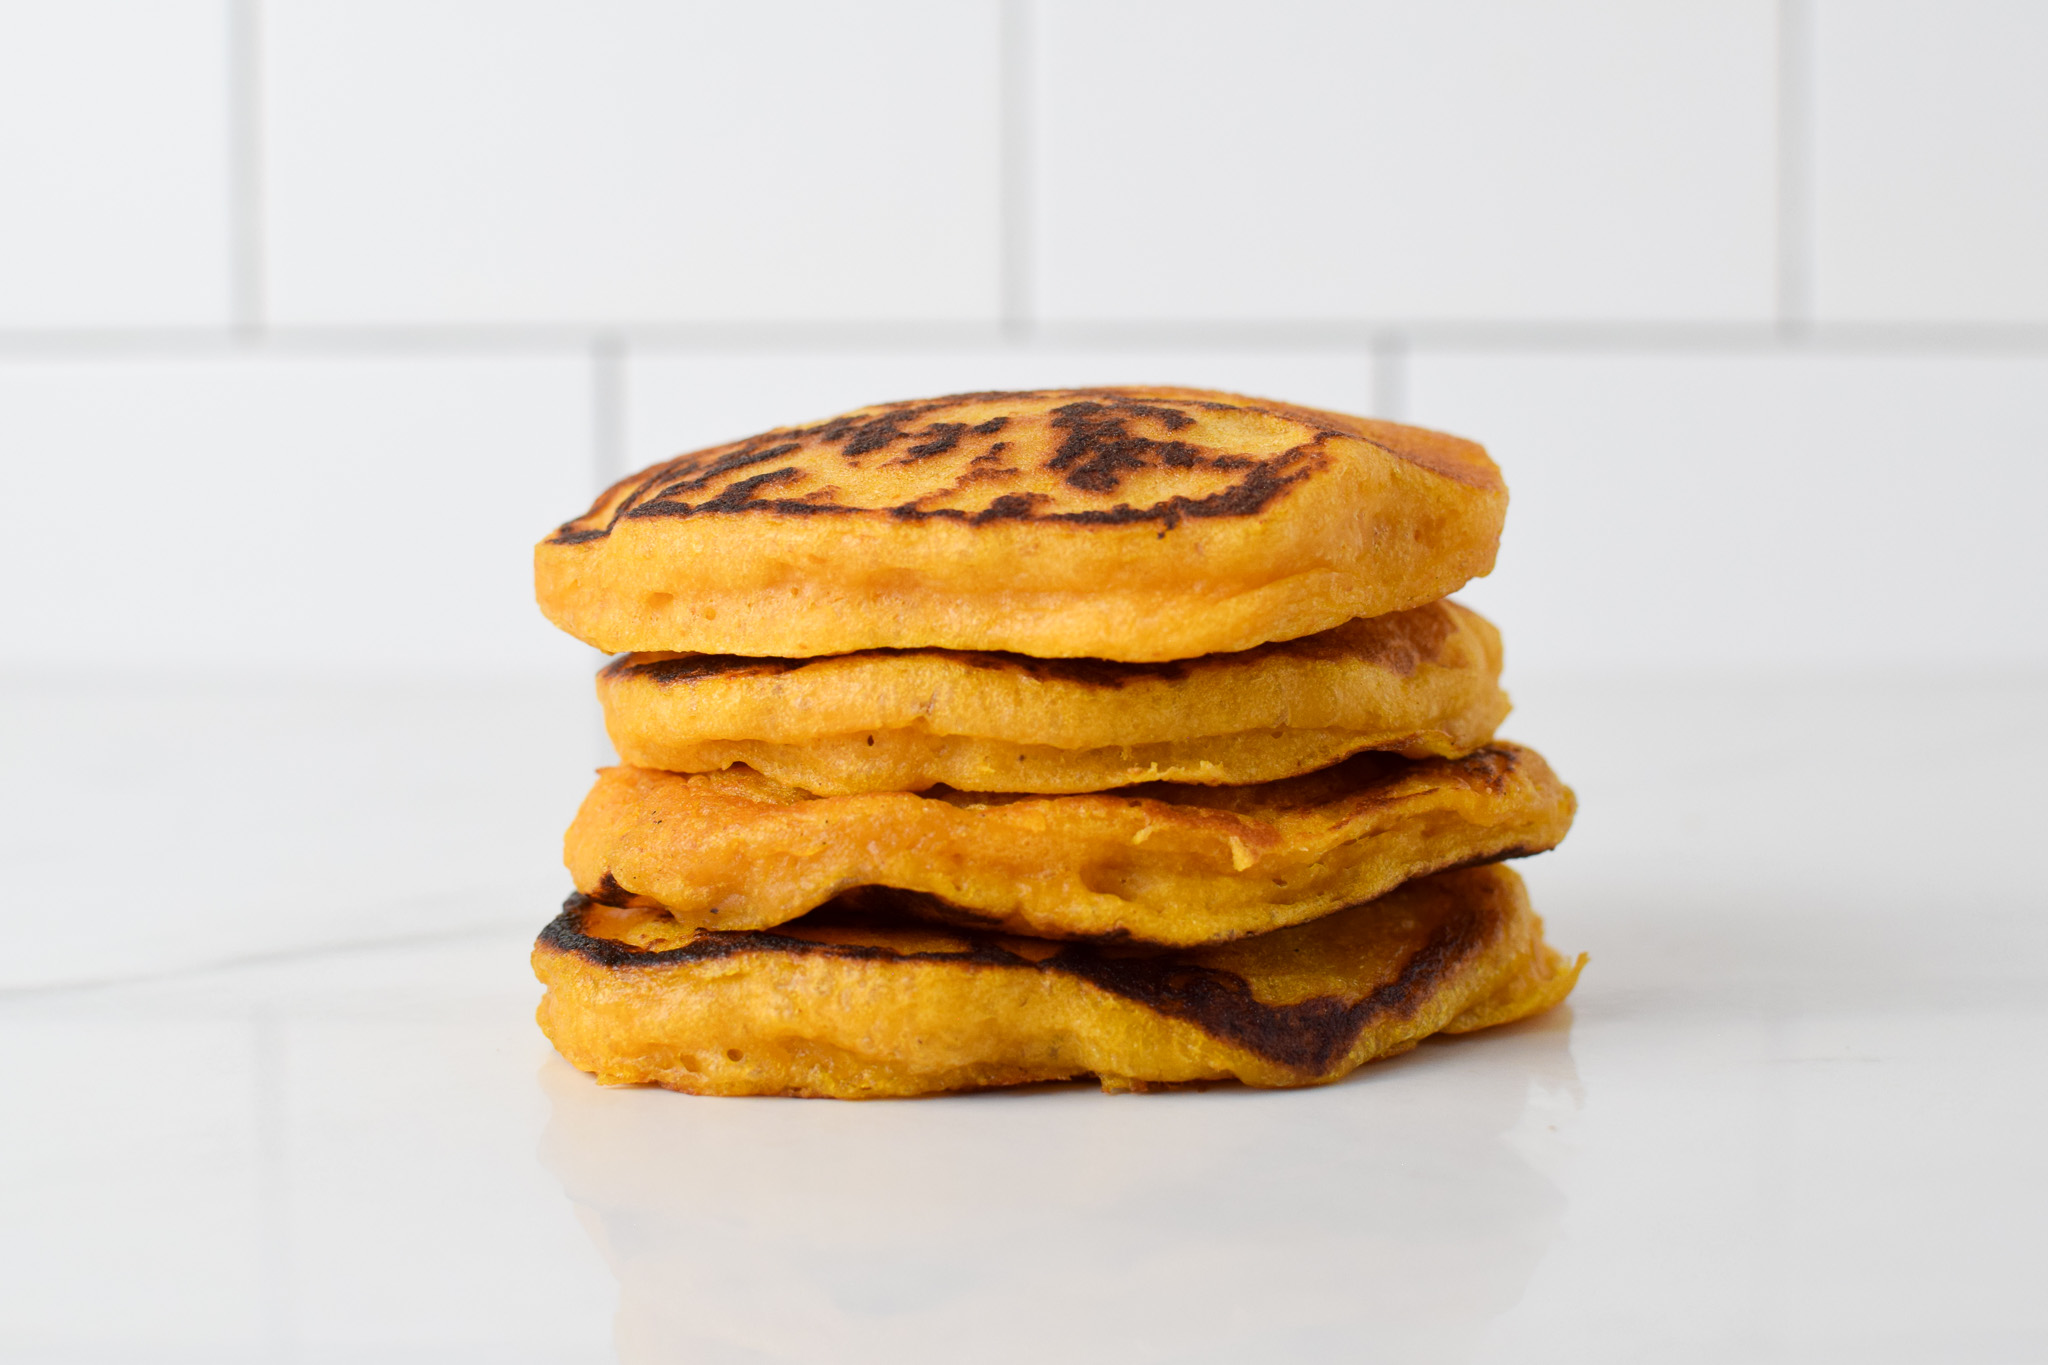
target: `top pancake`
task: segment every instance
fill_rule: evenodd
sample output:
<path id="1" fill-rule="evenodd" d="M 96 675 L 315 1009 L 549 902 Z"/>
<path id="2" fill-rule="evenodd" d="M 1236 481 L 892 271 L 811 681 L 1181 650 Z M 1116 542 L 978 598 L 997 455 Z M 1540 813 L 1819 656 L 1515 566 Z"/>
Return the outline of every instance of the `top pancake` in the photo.
<path id="1" fill-rule="evenodd" d="M 1152 662 L 1251 648 L 1436 600 L 1492 567 L 1508 493 L 1481 446 L 1425 430 L 1213 391 L 1173 388 L 1116 388 L 969 394 L 879 405 L 682 456 L 621 481 L 535 548 L 537 599 L 550 620 L 599 649 L 809 657 L 880 647 L 935 647 Z"/>

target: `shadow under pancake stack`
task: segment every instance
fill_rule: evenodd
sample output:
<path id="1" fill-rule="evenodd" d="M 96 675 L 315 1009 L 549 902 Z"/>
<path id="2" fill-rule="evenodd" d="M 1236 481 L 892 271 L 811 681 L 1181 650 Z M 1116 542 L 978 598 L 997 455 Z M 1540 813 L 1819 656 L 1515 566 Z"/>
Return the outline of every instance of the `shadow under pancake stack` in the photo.
<path id="1" fill-rule="evenodd" d="M 564 842 L 577 891 L 535 945 L 542 1029 L 567 1059 L 607 1083 L 652 1083 L 698 1093 L 878 1097 L 1086 1077 L 1113 1091 L 1234 1079 L 1262 1087 L 1324 1083 L 1439 1032 L 1466 1032 L 1529 1016 L 1563 1000 L 1582 966 L 1550 949 L 1509 860 L 1553 847 L 1570 827 L 1574 797 L 1534 751 L 1493 738 L 1507 711 L 1496 630 L 1446 595 L 1492 567 L 1508 494 L 1480 446 L 1415 428 L 1201 389 L 1128 388 L 969 394 L 877 406 L 686 455 L 625 479 L 536 547 L 537 599 L 550 620 L 616 658 L 597 681 L 620 766 L 602 770 Z"/>

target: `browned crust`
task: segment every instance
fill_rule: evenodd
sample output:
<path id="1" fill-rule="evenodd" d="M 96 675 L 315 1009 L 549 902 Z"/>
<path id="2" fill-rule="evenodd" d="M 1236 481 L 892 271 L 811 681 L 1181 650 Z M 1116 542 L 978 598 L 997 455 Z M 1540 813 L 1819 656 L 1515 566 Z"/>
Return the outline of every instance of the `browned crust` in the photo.
<path id="1" fill-rule="evenodd" d="M 1285 779 L 1372 749 L 1418 757 L 1460 755 L 1489 740 L 1510 706 L 1499 686 L 1499 635 L 1484 619 L 1446 599 L 1413 609 L 1350 621 L 1329 631 L 1234 653 L 1146 663 L 1086 657 L 1045 659 L 1012 652 L 884 648 L 813 657 L 656 653 L 622 655 L 601 671 L 596 684 L 608 732 L 623 762 L 638 767 L 700 774 L 745 765 L 775 780 L 824 796 L 932 788 L 998 792 L 1084 793 L 1150 781 L 1243 784 Z"/>
<path id="2" fill-rule="evenodd" d="M 608 537 L 622 520 L 713 517 L 769 513 L 801 518 L 859 516 L 910 522 L 945 519 L 978 526 L 1000 521 L 1112 526 L 1156 522 L 1169 529 L 1187 519 L 1254 518 L 1289 489 L 1325 467 L 1324 442 L 1340 436 L 1364 441 L 1406 463 L 1477 489 L 1500 490 L 1500 474 L 1481 446 L 1444 433 L 1216 391 L 1170 388 L 1090 388 L 960 394 L 874 405 L 810 426 L 788 427 L 679 456 L 630 476 L 605 491 L 584 515 L 562 525 L 543 543 L 568 546 Z M 1049 415 L 1062 439 L 1043 455 L 1036 471 L 1085 496 L 1111 498 L 1131 472 L 1162 468 L 1225 474 L 1217 487 L 1200 497 L 1174 496 L 1139 507 L 1127 504 L 1044 511 L 1045 494 L 1004 492 L 1006 479 L 1025 472 L 1004 462 L 1017 458 L 1015 445 L 1000 438 L 1012 418 L 998 415 L 972 425 L 944 420 L 949 411 L 994 400 Z M 957 453 L 978 444 L 986 447 L 953 484 L 911 501 L 881 508 L 849 504 L 830 483 L 788 497 L 787 486 L 815 476 L 818 453 L 829 447 L 849 474 L 870 463 L 911 464 Z M 1203 448 L 1173 435 L 1197 424 L 1191 413 L 1240 410 L 1281 416 L 1311 429 L 1307 441 L 1267 457 Z M 986 484 L 987 496 L 978 507 L 931 504 L 942 495 L 957 497 L 968 484 Z M 1165 439 L 1134 432 L 1129 424 L 1142 418 L 1165 428 Z"/>
<path id="3" fill-rule="evenodd" d="M 820 941 L 775 931 L 701 931 L 680 947 L 651 951 L 589 932 L 591 917 L 602 909 L 588 897 L 575 893 L 539 937 L 538 949 L 575 956 L 607 972 L 627 972 L 692 965 L 747 955 L 819 956 L 862 961 L 942 962 L 966 969 L 1018 970 L 1071 977 L 1188 1024 L 1221 1041 L 1308 1077 L 1324 1074 L 1345 1057 L 1368 1028 L 1414 1017 L 1429 999 L 1460 974 L 1489 946 L 1518 905 L 1489 886 L 1486 894 L 1465 895 L 1402 965 L 1397 975 L 1356 1000 L 1321 995 L 1289 1004 L 1261 1004 L 1243 975 L 1189 962 L 1185 954 L 1120 951 L 1089 943 L 1059 943 L 1049 955 L 1028 958 L 1014 949 L 1014 938 L 970 929 L 955 931 L 968 942 L 961 951 L 901 951 L 874 944 Z M 812 929 L 852 925 L 867 929 L 909 926 L 914 921 L 890 915 L 871 897 L 857 913 L 826 906 L 804 920 Z"/>
<path id="4" fill-rule="evenodd" d="M 1165 946 L 1219 944 L 1301 924 L 1433 872 L 1540 851 L 1556 844 L 1570 827 L 1575 799 L 1537 752 L 1498 741 L 1458 759 L 1407 760 L 1371 752 L 1299 777 L 1245 787 L 1158 783 L 1075 795 L 888 791 L 819 798 L 741 768 L 696 775 L 626 767 L 604 769 L 565 837 L 565 860 L 579 890 L 608 902 L 659 905 L 690 928 L 764 929 L 794 920 L 854 887 L 875 886 L 925 893 L 935 916 L 1000 922 L 1009 932 L 1047 939 L 1127 939 Z"/>
<path id="5" fill-rule="evenodd" d="M 1404 461 L 1475 488 L 1498 489 L 1503 486 L 1498 468 L 1477 443 L 1434 430 L 1263 399 L 1262 406 L 1324 431 L 1348 435 L 1367 442 Z"/>
<path id="6" fill-rule="evenodd" d="M 1175 388 L 1109 388 L 966 395 L 881 405 L 681 456 L 625 479 L 534 548 L 535 596 L 550 621 L 605 652 L 672 651 L 795 658 L 883 647 L 933 647 L 1151 663 L 1242 650 L 1433 602 L 1493 568 L 1508 493 L 1482 448 L 1455 438 L 1223 393 Z"/>
<path id="7" fill-rule="evenodd" d="M 894 648 L 872 648 L 836 655 L 794 657 L 646 652 L 621 655 L 599 671 L 606 680 L 645 679 L 665 687 L 677 687 L 726 678 L 783 674 L 850 659 L 937 656 L 980 670 L 1015 673 L 1037 680 L 1107 691 L 1120 690 L 1140 680 L 1185 681 L 1195 670 L 1246 667 L 1277 656 L 1347 662 L 1411 677 L 1423 665 L 1439 661 L 1457 628 L 1456 612 L 1472 613 L 1447 600 L 1291 640 L 1267 643 L 1242 652 L 1183 660 L 1130 662 L 1082 657 L 1045 659 L 1007 651 Z"/>

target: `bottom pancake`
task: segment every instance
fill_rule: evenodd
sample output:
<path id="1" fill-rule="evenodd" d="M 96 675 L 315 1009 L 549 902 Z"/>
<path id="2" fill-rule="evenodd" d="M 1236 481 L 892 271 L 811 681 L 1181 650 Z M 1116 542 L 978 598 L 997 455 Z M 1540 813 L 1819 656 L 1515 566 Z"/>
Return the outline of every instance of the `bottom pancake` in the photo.
<path id="1" fill-rule="evenodd" d="M 874 892 L 858 914 L 830 906 L 769 931 L 689 931 L 658 909 L 606 906 L 575 895 L 537 941 L 532 965 L 547 988 L 536 1017 L 567 1060 L 609 1084 L 651 1083 L 700 1094 L 878 1098 L 1094 1076 L 1108 1090 L 1229 1079 L 1267 1088 L 1330 1083 L 1372 1058 L 1400 1053 L 1434 1032 L 1467 1032 L 1536 1014 L 1566 998 L 1582 965 L 1549 948 L 1517 874 L 1488 865 L 1434 876 L 1302 925 L 1216 946 L 1170 949 L 1050 941 L 942 927 L 876 913 Z"/>

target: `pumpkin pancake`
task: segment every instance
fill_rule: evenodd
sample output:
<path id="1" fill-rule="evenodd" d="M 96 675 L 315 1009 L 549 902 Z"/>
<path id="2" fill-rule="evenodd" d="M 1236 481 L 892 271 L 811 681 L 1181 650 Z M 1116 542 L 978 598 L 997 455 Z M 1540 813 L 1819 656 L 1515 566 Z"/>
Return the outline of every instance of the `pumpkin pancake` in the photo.
<path id="1" fill-rule="evenodd" d="M 656 909 L 608 907 L 577 895 L 538 939 L 532 965 L 547 990 L 536 1015 L 543 1030 L 568 1061 L 608 1084 L 651 1083 L 700 1094 L 877 1098 L 1095 1076 L 1107 1091 L 1232 1078 L 1265 1088 L 1325 1083 L 1438 1032 L 1465 1032 L 1529 1016 L 1563 1000 L 1585 960 L 1569 961 L 1547 945 L 1518 876 L 1494 866 L 1443 873 L 1303 925 L 1226 945 L 1168 950 L 1054 942 L 930 926 L 904 916 L 830 908 L 770 931 L 690 931 Z"/>
<path id="2" fill-rule="evenodd" d="M 1510 706 L 1499 686 L 1499 634 L 1481 616 L 1446 601 L 1239 653 L 1165 664 L 1043 659 L 989 652 L 877 650 L 810 660 L 676 654 L 627 655 L 600 672 L 598 687 L 612 741 L 626 764 L 684 772 L 714 771 L 739 764 L 817 795 L 920 790 L 943 784 L 963 791 L 1090 792 L 1150 781 L 1244 785 L 1313 771 L 1370 748 L 1416 757 L 1462 755 L 1488 741 Z"/>
<path id="3" fill-rule="evenodd" d="M 1052 938 L 1098 938 L 1172 945 L 1215 943 L 1297 924 L 1383 893 L 1406 880 L 1447 868 L 1540 852 L 1564 838 L 1575 799 L 1534 750 L 1496 743 L 1459 759 L 1408 760 L 1371 752 L 1304 776 L 1251 786 L 1211 787 L 1156 783 L 1102 793 L 1049 796 L 892 792 L 818 798 L 743 768 L 693 776 L 629 767 L 603 769 L 565 838 L 565 860 L 579 890 L 609 904 L 662 907 L 684 928 L 754 929 L 783 924 L 853 888 L 883 886 L 918 894 L 904 901 L 928 916 Z"/>
<path id="4" fill-rule="evenodd" d="M 535 548 L 537 601 L 555 624 L 607 652 L 660 651 L 799 658 L 883 647 L 939 648 L 1152 662 L 1243 650 L 1434 601 L 1492 568 L 1508 493 L 1482 447 L 1441 433 L 1224 393 L 1182 388 L 1108 388 L 972 394 L 884 404 L 681 456 L 620 481 Z"/>

